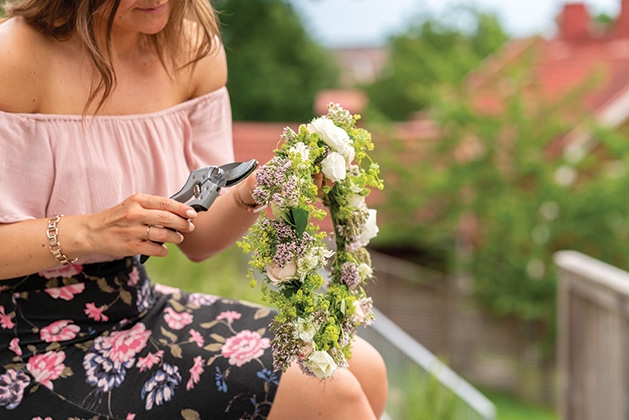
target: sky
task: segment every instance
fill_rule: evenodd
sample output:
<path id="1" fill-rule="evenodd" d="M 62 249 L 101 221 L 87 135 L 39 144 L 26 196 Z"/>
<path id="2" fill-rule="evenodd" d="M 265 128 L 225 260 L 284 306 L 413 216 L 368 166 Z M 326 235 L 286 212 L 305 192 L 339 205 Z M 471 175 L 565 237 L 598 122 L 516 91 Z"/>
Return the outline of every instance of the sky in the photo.
<path id="1" fill-rule="evenodd" d="M 551 35 L 555 29 L 555 18 L 567 0 L 290 0 L 295 9 L 302 18 L 306 27 L 315 39 L 327 47 L 333 48 L 375 46 L 384 44 L 389 35 L 402 32 L 413 18 L 426 13 L 439 18 L 460 5 L 472 6 L 480 10 L 491 12 L 497 15 L 508 34 L 514 37 L 524 37 L 534 35 Z M 619 12 L 621 0 L 583 0 L 591 14 L 605 13 L 614 16 Z"/>

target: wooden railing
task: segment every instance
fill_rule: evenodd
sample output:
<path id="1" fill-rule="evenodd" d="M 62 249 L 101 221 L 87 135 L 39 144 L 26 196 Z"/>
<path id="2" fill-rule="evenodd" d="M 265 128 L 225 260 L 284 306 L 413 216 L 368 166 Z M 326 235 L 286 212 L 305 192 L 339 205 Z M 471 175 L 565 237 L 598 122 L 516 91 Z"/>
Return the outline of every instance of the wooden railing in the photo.
<path id="1" fill-rule="evenodd" d="M 555 256 L 555 262 L 559 269 L 558 304 L 558 318 L 559 410 L 562 420 L 629 420 L 629 273 L 574 251 L 560 251 Z"/>

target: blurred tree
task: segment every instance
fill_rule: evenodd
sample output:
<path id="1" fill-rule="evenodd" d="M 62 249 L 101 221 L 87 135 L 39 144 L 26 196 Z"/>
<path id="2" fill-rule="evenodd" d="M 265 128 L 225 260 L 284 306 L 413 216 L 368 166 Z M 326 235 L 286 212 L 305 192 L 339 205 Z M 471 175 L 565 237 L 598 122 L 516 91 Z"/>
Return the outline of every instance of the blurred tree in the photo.
<path id="1" fill-rule="evenodd" d="M 287 0 L 214 0 L 215 6 L 219 12 L 229 68 L 228 88 L 231 94 L 234 120 L 265 121 L 304 121 L 312 119 L 314 99 L 319 90 L 336 86 L 339 74 L 338 67 L 332 55 L 308 35 L 299 17 Z"/>
<path id="2" fill-rule="evenodd" d="M 451 13 L 448 19 L 423 18 L 420 23 L 412 25 L 407 31 L 393 37 L 389 44 L 390 57 L 379 79 L 365 88 L 370 98 L 370 112 L 376 115 L 382 115 L 394 121 L 406 120 L 411 113 L 419 111 L 431 105 L 441 85 L 446 84 L 460 85 L 466 74 L 476 67 L 489 55 L 498 49 L 508 38 L 495 16 L 470 9 L 464 8 Z"/>
<path id="3" fill-rule="evenodd" d="M 629 186 L 629 144 L 626 140 L 627 128 L 604 129 L 590 119 L 582 105 L 582 98 L 594 84 L 589 81 L 563 97 L 542 100 L 527 89 L 533 81 L 525 62 L 520 68 L 506 69 L 500 82 L 508 91 L 501 111 L 491 115 L 477 113 L 466 89 L 445 89 L 432 104 L 431 112 L 441 130 L 440 136 L 419 153 L 408 153 L 409 143 L 398 143 L 396 147 L 380 148 L 377 157 L 388 183 L 380 208 L 383 221 L 377 243 L 380 247 L 401 246 L 445 254 L 448 271 L 469 273 L 472 280 L 470 290 L 490 309 L 499 315 L 513 317 L 541 326 L 546 338 L 554 338 L 556 277 L 552 257 L 557 250 L 574 249 L 623 269 L 629 269 L 629 201 L 624 198 Z M 557 157 L 546 154 L 547 146 L 575 127 L 575 122 L 593 134 L 588 149 Z"/>

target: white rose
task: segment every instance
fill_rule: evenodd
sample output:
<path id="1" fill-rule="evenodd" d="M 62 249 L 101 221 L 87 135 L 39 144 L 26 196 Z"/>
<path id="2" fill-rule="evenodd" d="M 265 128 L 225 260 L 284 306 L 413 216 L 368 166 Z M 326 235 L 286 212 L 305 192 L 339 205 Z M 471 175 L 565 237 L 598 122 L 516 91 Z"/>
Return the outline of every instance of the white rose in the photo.
<path id="1" fill-rule="evenodd" d="M 362 246 L 366 246 L 370 241 L 370 240 L 376 236 L 379 230 L 377 225 L 376 220 L 377 211 L 373 209 L 369 209 L 369 214 L 367 219 L 362 233 L 360 237 L 360 241 Z"/>
<path id="2" fill-rule="evenodd" d="M 296 263 L 291 261 L 287 263 L 282 267 L 275 265 L 275 264 L 267 266 L 266 273 L 269 278 L 274 285 L 278 285 L 286 281 L 290 280 L 294 278 L 297 270 Z"/>
<path id="3" fill-rule="evenodd" d="M 326 117 L 321 117 L 312 121 L 311 125 L 314 130 L 326 144 L 347 158 L 348 162 L 354 161 L 355 151 L 352 145 L 352 141 L 346 131 L 335 125 L 333 121 Z"/>
<path id="4" fill-rule="evenodd" d="M 323 351 L 313 351 L 307 359 L 302 362 L 303 366 L 307 368 L 311 373 L 320 378 L 326 378 L 330 376 L 335 372 L 337 368 L 336 364 L 332 358 L 327 352 Z"/>
<path id="5" fill-rule="evenodd" d="M 346 166 L 344 157 L 340 154 L 336 152 L 332 152 L 321 161 L 322 169 L 323 174 L 330 180 L 333 182 L 337 182 L 345 179 L 346 175 Z"/>

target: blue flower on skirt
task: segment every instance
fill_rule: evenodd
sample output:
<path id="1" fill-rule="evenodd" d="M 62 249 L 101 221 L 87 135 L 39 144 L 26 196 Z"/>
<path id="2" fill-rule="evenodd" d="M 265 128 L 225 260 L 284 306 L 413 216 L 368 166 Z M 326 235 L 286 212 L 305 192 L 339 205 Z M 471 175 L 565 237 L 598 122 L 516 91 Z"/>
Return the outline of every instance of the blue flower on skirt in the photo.
<path id="1" fill-rule="evenodd" d="M 154 303 L 154 297 L 152 293 L 150 280 L 146 279 L 138 289 L 136 294 L 137 300 L 137 307 L 139 312 L 142 312 L 147 309 L 151 307 Z"/>
<path id="2" fill-rule="evenodd" d="M 256 373 L 258 374 L 256 375 L 261 379 L 265 381 L 265 383 L 278 385 L 279 382 L 277 377 L 275 373 L 270 370 L 266 368 Z"/>
<path id="3" fill-rule="evenodd" d="M 108 358 L 98 353 L 90 351 L 85 356 L 83 360 L 83 366 L 85 370 L 87 383 L 98 388 L 98 390 L 104 393 L 111 391 L 115 387 L 120 386 L 124 380 L 126 375 L 126 369 L 133 367 L 136 359 L 131 359 L 125 362 L 118 361 L 114 362 Z"/>
<path id="4" fill-rule="evenodd" d="M 4 374 L 0 376 L 0 406 L 4 406 L 8 409 L 13 409 L 19 405 L 22 399 L 24 390 L 30 383 L 30 379 L 23 371 L 9 370 Z"/>
<path id="5" fill-rule="evenodd" d="M 147 411 L 152 409 L 154 405 L 160 406 L 166 402 L 170 401 L 174 394 L 174 390 L 182 379 L 177 366 L 173 366 L 165 362 L 144 385 L 141 392 L 142 399 L 145 399 L 145 408 Z"/>
<path id="6" fill-rule="evenodd" d="M 219 367 L 217 365 L 216 368 L 216 372 L 215 377 L 217 389 L 222 392 L 226 393 L 228 389 L 225 379 L 226 378 L 225 374 L 221 372 Z"/>

